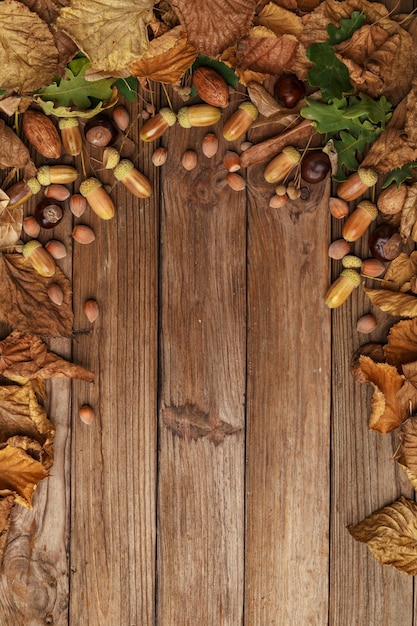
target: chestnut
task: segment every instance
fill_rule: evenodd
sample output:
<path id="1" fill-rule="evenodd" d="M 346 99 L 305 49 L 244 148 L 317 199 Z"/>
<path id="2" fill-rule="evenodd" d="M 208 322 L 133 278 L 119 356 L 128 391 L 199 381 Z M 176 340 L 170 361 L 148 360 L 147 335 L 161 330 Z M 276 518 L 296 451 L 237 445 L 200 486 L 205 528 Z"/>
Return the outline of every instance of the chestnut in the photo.
<path id="1" fill-rule="evenodd" d="M 96 147 L 105 147 L 114 144 L 118 137 L 119 131 L 112 119 L 104 115 L 99 115 L 89 119 L 84 128 L 84 134 L 87 142 Z"/>
<path id="2" fill-rule="evenodd" d="M 274 95 L 279 104 L 288 109 L 294 108 L 305 95 L 305 88 L 303 82 L 294 74 L 282 74 L 277 80 L 274 86 Z"/>
<path id="3" fill-rule="evenodd" d="M 369 235 L 368 242 L 369 250 L 373 257 L 381 261 L 390 261 L 398 257 L 402 250 L 402 243 L 401 236 L 396 227 L 390 224 L 382 224 L 373 230 Z"/>
<path id="4" fill-rule="evenodd" d="M 47 229 L 51 229 L 60 223 L 63 217 L 63 211 L 62 204 L 58 201 L 50 198 L 46 198 L 37 204 L 34 214 L 35 219 L 42 228 Z"/>
<path id="5" fill-rule="evenodd" d="M 331 167 L 329 156 L 321 150 L 315 150 L 306 154 L 302 160 L 301 163 L 300 173 L 303 180 L 309 183 L 318 183 L 325 179 Z"/>

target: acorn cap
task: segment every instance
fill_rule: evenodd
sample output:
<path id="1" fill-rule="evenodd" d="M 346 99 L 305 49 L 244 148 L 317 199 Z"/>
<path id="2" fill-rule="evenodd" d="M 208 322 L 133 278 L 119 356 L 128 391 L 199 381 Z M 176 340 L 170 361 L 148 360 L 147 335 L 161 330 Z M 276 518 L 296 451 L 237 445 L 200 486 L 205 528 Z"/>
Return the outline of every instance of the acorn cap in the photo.
<path id="1" fill-rule="evenodd" d="M 34 196 L 36 194 L 41 190 L 41 185 L 37 178 L 31 178 L 26 181 L 27 188 L 28 187 Z"/>
<path id="2" fill-rule="evenodd" d="M 376 219 L 378 212 L 377 206 L 372 202 L 368 200 L 364 200 L 360 202 L 359 202 L 356 208 L 360 208 L 366 211 L 369 215 L 372 220 Z"/>
<path id="3" fill-rule="evenodd" d="M 243 110 L 247 112 L 253 119 L 254 120 L 256 120 L 259 114 L 258 108 L 251 102 L 246 101 L 240 104 L 238 108 Z"/>
<path id="4" fill-rule="evenodd" d="M 72 128 L 80 125 L 77 118 L 71 117 L 73 118 L 60 118 L 58 122 L 58 125 L 60 129 Z"/>
<path id="5" fill-rule="evenodd" d="M 119 181 L 121 181 L 134 167 L 133 163 L 130 160 L 126 159 L 122 159 L 116 166 L 113 171 L 115 178 Z"/>
<path id="6" fill-rule="evenodd" d="M 50 168 L 48 165 L 44 165 L 39 168 L 37 174 L 37 179 L 40 184 L 44 186 L 48 186 L 51 183 L 50 178 Z"/>
<path id="7" fill-rule="evenodd" d="M 177 118 L 179 123 L 181 127 L 186 128 L 191 128 L 191 125 L 188 114 L 188 107 L 183 107 L 178 111 Z"/>
<path id="8" fill-rule="evenodd" d="M 159 110 L 159 114 L 163 117 L 164 121 L 170 126 L 174 125 L 177 119 L 177 116 L 173 110 L 168 107 L 164 107 Z"/>
<path id="9" fill-rule="evenodd" d="M 361 268 L 362 266 L 362 260 L 358 257 L 354 255 L 346 254 L 342 259 L 342 266 L 345 268 Z"/>
<path id="10" fill-rule="evenodd" d="M 38 240 L 34 239 L 29 241 L 24 245 L 22 249 L 22 253 L 25 258 L 28 258 L 33 252 L 35 250 L 40 247 L 42 247 L 42 245 Z"/>
<path id="11" fill-rule="evenodd" d="M 96 178 L 92 177 L 87 179 L 80 184 L 79 191 L 82 196 L 86 197 L 93 191 L 98 188 L 102 186 L 102 183 Z"/>
<path id="12" fill-rule="evenodd" d="M 363 182 L 363 183 L 370 187 L 374 186 L 377 182 L 378 178 L 378 175 L 376 171 L 370 168 L 360 168 L 356 171 Z"/>
<path id="13" fill-rule="evenodd" d="M 103 164 L 106 169 L 114 169 L 120 160 L 120 155 L 119 151 L 115 148 L 110 147 L 106 147 L 103 153 Z"/>
<path id="14" fill-rule="evenodd" d="M 340 276 L 345 278 L 352 282 L 356 288 L 357 287 L 358 287 L 361 281 L 361 279 L 360 274 L 354 269 L 348 268 L 343 270 L 342 271 L 340 275 Z"/>
<path id="15" fill-rule="evenodd" d="M 289 157 L 290 158 L 295 162 L 293 163 L 297 163 L 301 160 L 301 155 L 298 149 L 293 146 L 287 146 L 283 148 L 282 153 Z"/>

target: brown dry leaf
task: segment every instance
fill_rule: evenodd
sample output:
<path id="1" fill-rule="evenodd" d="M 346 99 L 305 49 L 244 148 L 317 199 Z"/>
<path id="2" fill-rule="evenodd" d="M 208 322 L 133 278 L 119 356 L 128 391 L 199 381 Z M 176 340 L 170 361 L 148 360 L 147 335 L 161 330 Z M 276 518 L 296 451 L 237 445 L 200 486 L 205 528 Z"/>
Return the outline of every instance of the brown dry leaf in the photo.
<path id="1" fill-rule="evenodd" d="M 397 395 L 399 391 L 404 383 L 404 376 L 400 375 L 395 367 L 385 363 L 375 363 L 369 356 L 360 356 L 360 366 L 367 380 L 374 387 L 374 392 L 371 403 L 372 409 L 369 421 L 369 428 L 385 434 L 397 428 L 403 421 L 407 415 L 407 412 L 399 401 Z"/>
<path id="2" fill-rule="evenodd" d="M 408 477 L 413 486 L 413 488 L 417 490 L 417 416 L 413 415 L 405 420 L 401 426 L 398 436 L 400 442 L 395 454 L 395 458 Z"/>
<path id="3" fill-rule="evenodd" d="M 0 572 L 2 563 L 4 550 L 7 543 L 9 529 L 10 527 L 10 514 L 15 503 L 15 499 L 13 495 L 8 495 L 0 498 Z"/>
<path id="4" fill-rule="evenodd" d="M 42 86 L 51 83 L 58 69 L 58 51 L 56 47 L 54 37 L 47 24 L 36 14 L 23 4 L 14 0 L 4 0 L 0 5 L 0 83 L 3 89 L 9 89 L 22 94 L 30 94 Z"/>
<path id="5" fill-rule="evenodd" d="M 32 497 L 37 485 L 40 481 L 48 476 L 48 472 L 40 462 L 35 460 L 22 448 L 7 444 L 0 446 L 0 496 L 14 495 L 16 502 L 28 508 L 32 509 Z"/>
<path id="6" fill-rule="evenodd" d="M 385 129 L 372 145 L 362 162 L 362 167 L 372 168 L 383 174 L 387 173 L 417 159 L 417 149 L 410 145 L 404 131 L 390 127 Z"/>
<path id="7" fill-rule="evenodd" d="M 411 500 L 401 496 L 397 501 L 376 511 L 357 524 L 348 527 L 350 534 L 358 541 L 365 543 L 372 554 L 384 565 L 389 565 L 402 572 L 413 576 L 417 574 L 417 504 Z"/>
<path id="8" fill-rule="evenodd" d="M 267 27 L 277 36 L 280 36 L 286 34 L 291 34 L 297 37 L 300 35 L 303 29 L 301 18 L 299 17 L 293 12 L 284 8 L 280 7 L 272 2 L 269 2 L 259 13 L 255 20 L 255 24 Z"/>
<path id="9" fill-rule="evenodd" d="M 149 79 L 164 83 L 172 84 L 178 81 L 181 77 L 190 67 L 194 61 L 197 55 L 197 51 L 188 43 L 183 27 L 177 26 L 159 37 L 150 42 L 148 49 L 141 57 L 133 62 L 130 66 L 130 72 L 136 77 Z"/>
<path id="10" fill-rule="evenodd" d="M 29 379 L 36 378 L 46 379 L 54 377 L 65 377 L 84 380 L 88 382 L 94 382 L 94 373 L 82 367 L 72 363 L 49 351 L 45 343 L 38 336 L 15 330 L 0 343 L 0 373 L 9 378 Z"/>
<path id="11" fill-rule="evenodd" d="M 417 251 L 415 251 L 410 254 L 403 252 L 395 259 L 391 261 L 384 275 L 384 279 L 382 283 L 383 287 L 390 290 L 399 291 L 401 290 L 402 286 L 409 282 L 412 277 L 417 273 Z"/>
<path id="12" fill-rule="evenodd" d="M 24 211 L 21 207 L 11 210 L 6 209 L 2 211 L 0 200 L 0 249 L 4 249 L 15 245 L 19 241 L 22 230 L 23 218 Z M 4 193 L 1 189 L 0 193 Z M 8 204 L 9 199 L 7 201 Z"/>
<path id="13" fill-rule="evenodd" d="M 14 168 L 19 169 L 24 169 L 25 177 L 28 178 L 34 176 L 37 170 L 30 157 L 29 150 L 12 129 L 5 124 L 4 120 L 0 120 L 0 144 L 2 147 L 0 154 L 0 169 Z"/>
<path id="14" fill-rule="evenodd" d="M 401 212 L 400 229 L 401 238 L 404 243 L 408 243 L 407 242 L 412 233 L 414 225 L 417 219 L 417 183 L 408 186 L 407 195 Z"/>
<path id="15" fill-rule="evenodd" d="M 242 37 L 247 35 L 254 19 L 256 0 L 202 0 L 198 2 L 190 2 L 186 0 L 171 0 L 171 5 L 187 34 L 188 42 L 199 52 L 211 57 L 216 58 L 224 51 Z"/>
<path id="16" fill-rule="evenodd" d="M 283 109 L 268 90 L 257 82 L 250 82 L 247 86 L 248 95 L 253 104 L 256 106 L 260 114 L 266 117 L 270 117 L 272 115 L 279 112 Z"/>
<path id="17" fill-rule="evenodd" d="M 69 281 L 58 266 L 53 277 L 47 278 L 39 275 L 19 252 L 9 254 L 0 254 L 0 319 L 13 328 L 39 335 L 56 337 L 57 336 L 70 337 L 72 333 L 73 319 L 71 286 Z M 64 300 L 61 306 L 55 305 L 50 299 L 47 293 L 47 288 L 53 282 L 60 286 L 64 294 Z"/>
<path id="18" fill-rule="evenodd" d="M 386 345 L 384 347 L 384 352 L 388 363 L 399 368 L 404 364 L 413 362 L 417 360 L 417 319 L 411 319 L 409 320 L 402 320 L 391 326 L 388 336 Z"/>
<path id="19" fill-rule="evenodd" d="M 292 35 L 284 35 L 280 37 L 276 37 L 274 33 L 265 27 L 259 26 L 251 29 L 249 36 L 242 38 L 238 41 L 236 53 L 236 67 L 241 70 L 249 70 L 266 74 L 278 74 L 282 71 L 290 67 L 298 44 L 297 39 Z"/>
<path id="20" fill-rule="evenodd" d="M 55 432 L 54 426 L 47 416 L 46 411 L 38 399 L 45 396 L 45 386 L 44 381 L 36 380 L 20 385 L 15 384 L 0 386 L 0 444 L 4 444 L 16 437 L 20 438 L 25 437 L 39 445 L 41 451 L 37 459 L 47 470 L 53 465 L 53 443 Z"/>
<path id="21" fill-rule="evenodd" d="M 69 36 L 89 59 L 95 70 L 113 72 L 128 69 L 131 63 L 145 52 L 148 46 L 147 26 L 153 18 L 153 12 L 154 0 L 71 0 L 70 5 L 61 9 L 60 15 L 57 19 L 56 26 Z"/>
<path id="22" fill-rule="evenodd" d="M 417 408 L 417 361 L 402 365 L 402 371 L 405 378 L 404 383 L 398 392 L 397 397 L 400 404 L 403 409 L 406 416 L 411 415 Z"/>
<path id="23" fill-rule="evenodd" d="M 363 65 L 367 62 L 368 58 L 388 40 L 389 34 L 386 30 L 377 24 L 365 24 L 353 33 L 351 38 L 335 46 L 335 49 L 341 56 L 349 59 L 356 64 Z"/>
<path id="24" fill-rule="evenodd" d="M 265 74 L 260 72 L 256 72 L 251 70 L 240 70 L 237 66 L 237 45 L 236 45 L 229 48 L 221 55 L 220 60 L 227 65 L 233 68 L 239 79 L 239 84 L 246 86 L 251 83 L 257 83 L 262 84 L 265 79 Z"/>
<path id="25" fill-rule="evenodd" d="M 394 316 L 409 317 L 417 317 L 417 296 L 415 296 L 386 289 L 377 289 L 369 288 L 365 286 L 364 290 L 370 301 L 376 306 L 380 308 L 383 312 L 388 313 Z"/>
<path id="26" fill-rule="evenodd" d="M 27 6 L 30 10 L 36 12 L 46 23 L 51 24 L 55 21 L 59 14 L 60 9 L 65 6 L 69 6 L 70 0 L 20 0 L 23 4 Z"/>

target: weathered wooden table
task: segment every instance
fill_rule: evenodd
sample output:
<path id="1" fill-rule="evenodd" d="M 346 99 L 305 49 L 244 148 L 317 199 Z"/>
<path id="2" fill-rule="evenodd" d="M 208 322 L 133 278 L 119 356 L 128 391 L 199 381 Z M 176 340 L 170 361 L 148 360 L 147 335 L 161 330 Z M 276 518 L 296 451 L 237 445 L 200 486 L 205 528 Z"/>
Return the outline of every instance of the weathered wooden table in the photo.
<path id="1" fill-rule="evenodd" d="M 134 200 L 119 183 L 113 191 L 118 215 L 109 222 L 100 221 L 91 211 L 78 220 L 68 213 L 54 233 L 72 252 L 60 265 L 72 280 L 76 332 L 73 340 L 50 340 L 51 349 L 96 372 L 95 384 L 57 379 L 48 383 L 48 413 L 56 425 L 55 462 L 50 475 L 36 490 L 33 511 L 16 506 L 0 579 L 0 622 L 2 626 L 237 626 L 244 623 L 249 626 L 411 626 L 415 619 L 413 579 L 379 564 L 362 544 L 355 542 L 345 528 L 401 495 L 413 496 L 411 488 L 392 459 L 396 438 L 367 430 L 370 390 L 356 383 L 350 372 L 351 354 L 362 342 L 384 338 L 391 320 L 376 311 L 380 324 L 369 338 L 356 333 L 356 319 L 371 308 L 361 290 L 331 315 L 322 298 L 339 265 L 330 266 L 327 254 L 329 241 L 340 236 L 340 224 L 331 222 L 328 209 L 329 181 L 317 186 L 308 202 L 294 201 L 277 210 L 267 207 L 272 188 L 262 180 L 263 164 L 248 169 L 246 191 L 234 192 L 226 185 L 222 159 L 225 149 L 240 147 L 221 141 L 217 156 L 207 160 L 200 148 L 205 129 L 170 128 L 161 141 L 169 149 L 167 162 L 160 170 L 150 163 L 154 146 L 139 142 L 137 125 L 131 136 L 138 146 L 135 162 L 151 179 L 154 191 L 150 200 Z M 88 223 L 96 231 L 96 242 L 84 247 L 71 240 L 72 221 Z M 89 297 L 97 298 L 102 313 L 89 333 L 81 304 Z M 189 173 L 180 166 L 181 155 L 188 147 L 200 153 L 198 167 Z M 86 402 L 95 407 L 96 417 L 90 427 L 79 421 L 78 407 Z M 111 179 L 97 161 L 87 159 L 87 168 L 96 170 L 104 182 Z M 221 122 L 212 129 L 221 138 Z"/>

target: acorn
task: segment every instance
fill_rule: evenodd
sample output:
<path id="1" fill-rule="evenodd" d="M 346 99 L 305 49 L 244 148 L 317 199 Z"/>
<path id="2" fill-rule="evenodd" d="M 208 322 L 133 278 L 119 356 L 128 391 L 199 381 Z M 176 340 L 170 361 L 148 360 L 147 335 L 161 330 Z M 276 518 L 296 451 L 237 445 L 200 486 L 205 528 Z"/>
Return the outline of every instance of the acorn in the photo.
<path id="1" fill-rule="evenodd" d="M 339 184 L 337 190 L 336 195 L 340 198 L 349 202 L 358 198 L 377 183 L 378 179 L 378 175 L 375 170 L 368 168 L 360 168 L 352 174 L 344 181 Z"/>
<path id="2" fill-rule="evenodd" d="M 185 107 L 183 107 L 179 110 L 177 115 L 180 126 L 184 128 L 199 127 L 204 127 L 212 125 L 218 122 L 221 117 L 221 110 L 215 106 L 207 104 L 198 104 Z"/>
<path id="3" fill-rule="evenodd" d="M 14 184 L 6 190 L 6 192 L 9 198 L 9 203 L 7 206 L 8 209 L 13 209 L 18 207 L 22 205 L 34 195 L 36 195 L 41 189 L 41 185 L 37 179 L 38 178 L 31 178 L 26 181 L 20 181 Z"/>
<path id="4" fill-rule="evenodd" d="M 64 150 L 69 156 L 76 156 L 80 154 L 82 149 L 82 138 L 78 120 L 75 118 L 63 118 L 59 120 L 58 125 L 60 130 L 61 138 Z"/>
<path id="5" fill-rule="evenodd" d="M 356 208 L 349 216 L 344 223 L 342 231 L 342 235 L 345 240 L 351 242 L 357 241 L 366 231 L 370 225 L 376 218 L 378 214 L 378 210 L 375 204 L 367 200 L 363 200 L 358 204 Z"/>
<path id="6" fill-rule="evenodd" d="M 301 159 L 301 155 L 297 148 L 293 146 L 287 146 L 276 156 L 269 162 L 264 171 L 264 177 L 267 182 L 272 183 L 282 182 L 300 160 Z"/>
<path id="7" fill-rule="evenodd" d="M 335 308 L 341 306 L 348 298 L 351 294 L 359 285 L 361 281 L 360 274 L 354 269 L 344 269 L 336 280 L 332 284 L 329 288 L 325 296 L 325 303 L 330 308 Z"/>
<path id="8" fill-rule="evenodd" d="M 103 220 L 110 220 L 115 214 L 115 206 L 111 198 L 107 192 L 103 187 L 101 181 L 94 177 L 90 177 L 81 183 L 79 190 L 80 194 L 85 197 L 89 205 L 96 214 Z"/>
<path id="9" fill-rule="evenodd" d="M 40 184 L 44 186 L 47 186 L 54 183 L 61 184 L 68 184 L 74 182 L 78 176 L 78 171 L 73 167 L 65 165 L 43 165 L 38 170 L 37 175 L 37 179 Z"/>
<path id="10" fill-rule="evenodd" d="M 53 258 L 42 245 L 38 240 L 34 239 L 24 244 L 22 251 L 23 257 L 27 259 L 37 273 L 45 277 L 50 277 L 54 275 L 56 270 L 56 265 Z"/>
<path id="11" fill-rule="evenodd" d="M 240 104 L 238 108 L 225 123 L 223 130 L 223 137 L 228 141 L 235 141 L 244 135 L 258 117 L 259 113 L 258 109 L 252 102 L 245 102 Z"/>
<path id="12" fill-rule="evenodd" d="M 165 131 L 170 127 L 174 125 L 177 119 L 177 116 L 173 110 L 167 107 L 162 107 L 158 113 L 146 121 L 142 127 L 139 134 L 141 141 L 150 142 L 155 140 L 162 136 Z"/>
<path id="13" fill-rule="evenodd" d="M 152 188 L 150 182 L 140 171 L 136 169 L 131 161 L 127 159 L 122 159 L 114 169 L 113 171 L 115 178 L 119 181 L 135 196 L 139 198 L 146 198 L 150 196 L 152 192 Z"/>

